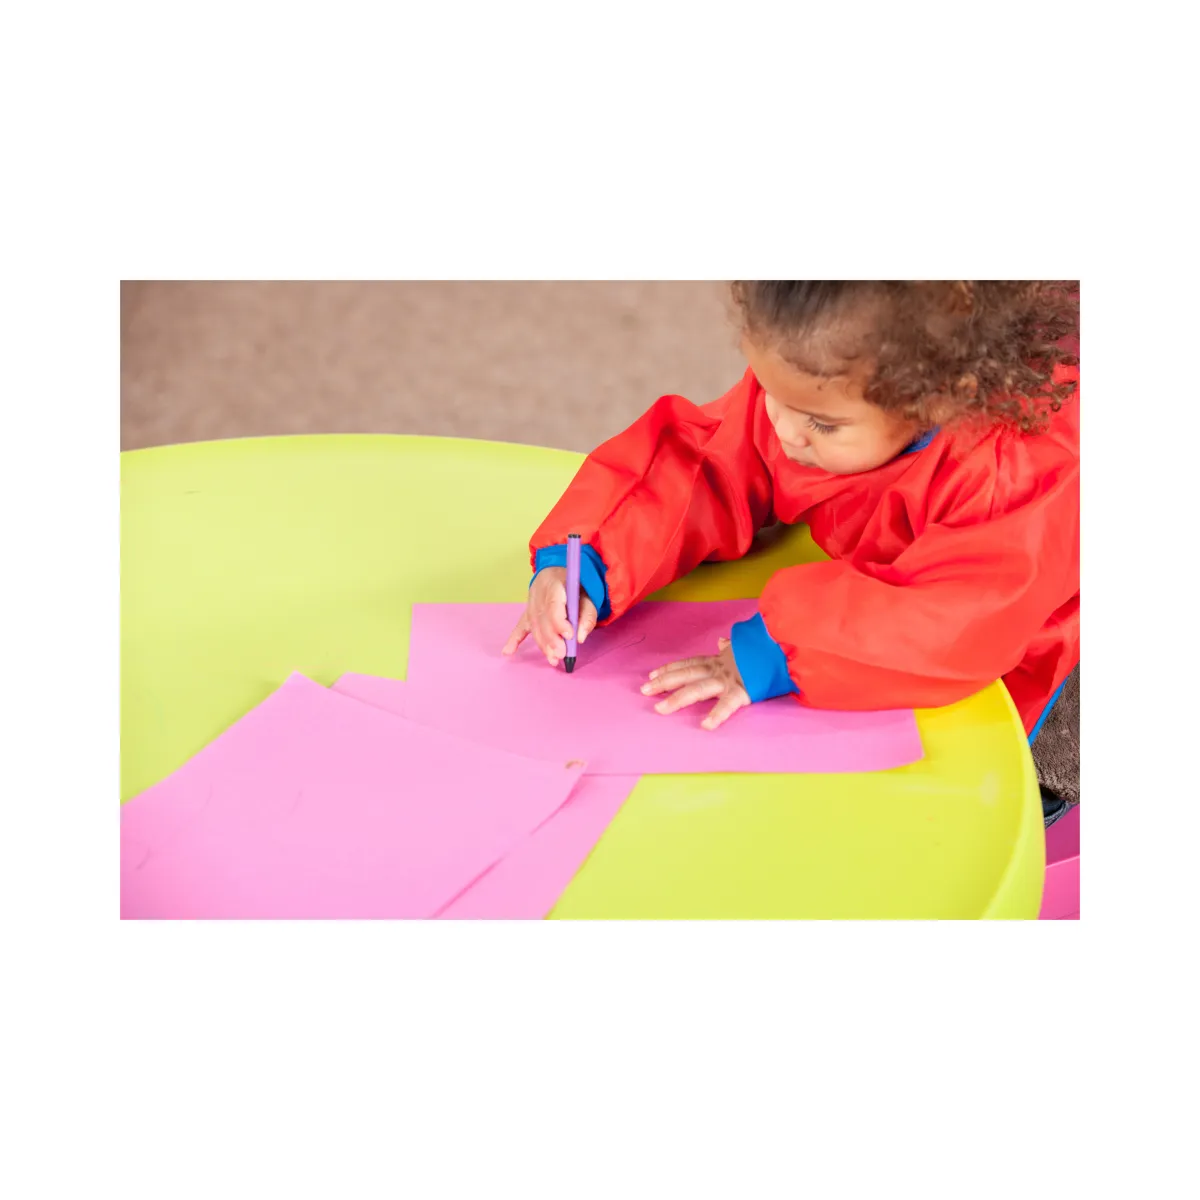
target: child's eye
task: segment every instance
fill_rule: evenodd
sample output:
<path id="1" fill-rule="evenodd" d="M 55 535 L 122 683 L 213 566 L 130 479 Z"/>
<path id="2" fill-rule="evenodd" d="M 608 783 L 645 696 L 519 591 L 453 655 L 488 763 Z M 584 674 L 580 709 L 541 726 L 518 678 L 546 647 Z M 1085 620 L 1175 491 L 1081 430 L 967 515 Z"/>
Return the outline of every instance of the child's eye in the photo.
<path id="1" fill-rule="evenodd" d="M 832 425 L 823 424 L 810 416 L 808 419 L 809 426 L 815 431 L 824 434 L 828 434 L 834 432 L 837 427 Z"/>

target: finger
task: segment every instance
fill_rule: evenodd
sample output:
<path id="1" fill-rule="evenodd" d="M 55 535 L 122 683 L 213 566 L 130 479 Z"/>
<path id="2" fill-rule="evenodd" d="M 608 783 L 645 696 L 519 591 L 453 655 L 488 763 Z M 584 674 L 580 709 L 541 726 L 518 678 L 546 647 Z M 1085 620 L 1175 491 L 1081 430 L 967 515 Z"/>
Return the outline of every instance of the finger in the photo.
<path id="1" fill-rule="evenodd" d="M 740 689 L 723 694 L 701 723 L 702 727 L 709 730 L 716 729 L 739 709 L 747 704 L 748 698 Z"/>
<path id="2" fill-rule="evenodd" d="M 705 659 L 693 666 L 668 669 L 654 675 L 641 689 L 643 694 L 652 695 L 675 690 L 684 685 L 713 677 L 711 664 Z"/>
<path id="3" fill-rule="evenodd" d="M 553 659 L 555 663 L 565 655 L 565 645 L 564 640 L 560 633 L 556 630 L 553 616 L 545 611 L 541 611 L 534 615 L 533 624 L 533 632 L 538 645 L 548 659 Z"/>
<path id="4" fill-rule="evenodd" d="M 710 678 L 686 685 L 670 696 L 658 702 L 654 709 L 661 714 L 669 714 L 695 703 L 721 695 L 724 685 L 720 680 Z"/>
<path id="5" fill-rule="evenodd" d="M 544 650 L 548 657 L 558 660 L 566 655 L 566 640 L 551 628 L 547 626 L 544 629 Z"/>
<path id="6" fill-rule="evenodd" d="M 562 640 L 554 631 L 552 627 L 546 620 L 536 617 L 532 623 L 532 632 L 536 643 L 541 651 L 552 665 L 557 665 L 558 660 L 565 655 L 565 646 Z"/>
<path id="7" fill-rule="evenodd" d="M 718 647 L 719 651 L 723 651 L 729 648 L 731 644 L 730 639 L 721 636 L 718 641 Z"/>
<path id="8" fill-rule="evenodd" d="M 565 642 L 572 634 L 572 628 L 567 615 L 565 587 L 557 581 L 549 590 L 537 609 L 534 620 L 539 636 L 539 644 L 548 657 L 560 658 L 564 656 L 566 651 Z"/>
<path id="9" fill-rule="evenodd" d="M 585 598 L 581 604 L 578 638 L 579 644 L 583 644 L 596 625 L 598 618 L 597 609 L 590 599 Z"/>
<path id="10" fill-rule="evenodd" d="M 566 650 L 565 644 L 561 638 L 551 632 L 543 634 L 538 640 L 539 647 L 551 666 L 557 666 L 560 660 L 565 656 Z"/>
<path id="11" fill-rule="evenodd" d="M 651 671 L 648 678 L 654 680 L 666 673 L 674 670 L 693 667 L 702 663 L 710 662 L 709 656 L 697 656 L 690 658 L 676 661 Z"/>
<path id="12" fill-rule="evenodd" d="M 526 611 L 521 617 L 509 636 L 502 653 L 510 656 L 526 638 L 530 631 L 528 616 Z"/>
<path id="13" fill-rule="evenodd" d="M 587 639 L 583 631 L 585 621 L 590 617 L 588 632 L 595 625 L 597 617 L 595 606 L 585 595 L 581 595 L 578 617 L 578 629 L 573 629 L 569 619 L 564 592 L 564 605 L 560 621 L 556 626 L 558 632 L 565 639 L 569 639 L 574 635 L 579 643 Z"/>

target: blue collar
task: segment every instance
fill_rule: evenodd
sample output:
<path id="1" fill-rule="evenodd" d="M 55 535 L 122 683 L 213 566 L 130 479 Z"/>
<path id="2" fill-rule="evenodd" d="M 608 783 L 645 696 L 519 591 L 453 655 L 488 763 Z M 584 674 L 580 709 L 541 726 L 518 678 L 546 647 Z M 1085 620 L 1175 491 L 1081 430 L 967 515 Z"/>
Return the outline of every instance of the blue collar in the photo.
<path id="1" fill-rule="evenodd" d="M 938 433 L 940 427 L 935 427 L 921 435 L 900 452 L 900 456 L 917 452 L 927 447 Z"/>

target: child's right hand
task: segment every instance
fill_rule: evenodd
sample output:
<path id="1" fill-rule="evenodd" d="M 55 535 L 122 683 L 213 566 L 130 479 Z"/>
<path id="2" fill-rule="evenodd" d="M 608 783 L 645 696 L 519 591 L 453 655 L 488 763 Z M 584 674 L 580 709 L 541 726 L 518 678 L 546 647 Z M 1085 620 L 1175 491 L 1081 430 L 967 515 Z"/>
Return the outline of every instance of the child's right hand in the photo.
<path id="1" fill-rule="evenodd" d="M 555 667 L 566 654 L 565 639 L 571 635 L 571 627 L 567 614 L 566 587 L 567 569 L 560 567 L 548 567 L 538 572 L 530 587 L 526 608 L 503 649 L 504 655 L 512 655 L 530 633 L 551 666 Z M 577 642 L 582 645 L 596 624 L 598 615 L 596 607 L 581 590 Z"/>

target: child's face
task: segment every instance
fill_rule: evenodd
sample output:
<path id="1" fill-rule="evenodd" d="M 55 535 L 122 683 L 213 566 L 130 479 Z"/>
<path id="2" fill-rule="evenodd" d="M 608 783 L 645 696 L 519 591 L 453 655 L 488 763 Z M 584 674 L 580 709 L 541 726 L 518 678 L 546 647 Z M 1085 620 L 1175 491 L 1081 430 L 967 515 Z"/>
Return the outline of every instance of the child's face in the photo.
<path id="1" fill-rule="evenodd" d="M 872 470 L 895 458 L 920 432 L 918 423 L 890 413 L 864 400 L 861 372 L 827 377 L 807 374 L 781 358 L 776 352 L 763 349 L 744 339 L 741 347 L 753 372 L 766 391 L 766 409 L 786 456 L 801 465 L 815 467 L 834 474 L 853 474 Z"/>

